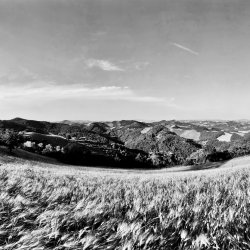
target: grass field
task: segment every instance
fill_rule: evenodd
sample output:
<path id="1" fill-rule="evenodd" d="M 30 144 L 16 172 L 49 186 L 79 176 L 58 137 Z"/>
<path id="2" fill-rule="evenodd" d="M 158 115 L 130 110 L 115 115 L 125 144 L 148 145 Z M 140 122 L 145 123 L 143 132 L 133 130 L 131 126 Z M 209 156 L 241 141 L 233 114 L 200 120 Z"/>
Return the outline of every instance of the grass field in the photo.
<path id="1" fill-rule="evenodd" d="M 211 169 L 195 171 L 188 167 L 180 167 L 173 170 L 126 170 L 99 168 L 76 167 L 64 165 L 44 159 L 22 159 L 0 153 L 0 249 L 61 249 L 119 249 L 123 250 L 136 249 L 250 249 L 250 167 L 249 157 L 234 160 Z"/>

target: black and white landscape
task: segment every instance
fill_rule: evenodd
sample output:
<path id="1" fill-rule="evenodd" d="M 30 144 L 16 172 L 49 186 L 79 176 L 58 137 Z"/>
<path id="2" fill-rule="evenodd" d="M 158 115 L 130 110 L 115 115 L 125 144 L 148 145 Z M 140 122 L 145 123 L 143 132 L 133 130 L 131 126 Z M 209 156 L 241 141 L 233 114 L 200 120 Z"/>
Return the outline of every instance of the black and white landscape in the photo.
<path id="1" fill-rule="evenodd" d="M 187 121 L 165 120 L 149 123 L 132 120 L 126 120 L 105 122 L 64 121 L 55 123 L 14 118 L 10 120 L 4 120 L 0 121 L 1 134 L 2 144 L 8 147 L 11 153 L 15 147 L 23 150 L 37 154 L 51 157 L 66 163 L 87 166 L 85 165 L 125 168 L 167 168 L 180 165 L 202 165 L 211 162 L 218 162 L 228 160 L 233 158 L 250 154 L 250 121 Z"/>
<path id="2" fill-rule="evenodd" d="M 250 2 L 246 0 L 6 0 L 0 0 L 0 249 L 9 250 L 98 250 L 229 249 L 250 249 L 250 98 L 249 71 L 250 63 Z"/>

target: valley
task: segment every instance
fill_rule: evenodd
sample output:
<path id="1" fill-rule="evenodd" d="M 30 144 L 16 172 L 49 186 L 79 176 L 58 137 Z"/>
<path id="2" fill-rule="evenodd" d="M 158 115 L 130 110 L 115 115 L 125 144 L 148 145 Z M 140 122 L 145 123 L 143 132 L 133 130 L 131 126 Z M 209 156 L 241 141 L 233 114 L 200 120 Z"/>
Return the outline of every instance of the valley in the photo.
<path id="1" fill-rule="evenodd" d="M 28 120 L 20 118 L 16 118 L 11 120 L 4 120 L 0 121 L 0 130 L 3 136 L 6 131 L 17 133 L 19 137 L 16 147 L 35 153 L 52 157 L 69 164 L 98 166 L 104 165 L 125 168 L 166 168 L 181 165 L 200 165 L 209 162 L 216 162 L 228 160 L 237 157 L 246 155 L 250 153 L 250 122 L 246 121 L 176 121 L 176 120 L 152 122 L 142 122 L 134 120 L 108 121 L 110 122 L 68 121 L 55 123 L 51 122 Z M 3 139 L 1 144 L 5 145 Z"/>

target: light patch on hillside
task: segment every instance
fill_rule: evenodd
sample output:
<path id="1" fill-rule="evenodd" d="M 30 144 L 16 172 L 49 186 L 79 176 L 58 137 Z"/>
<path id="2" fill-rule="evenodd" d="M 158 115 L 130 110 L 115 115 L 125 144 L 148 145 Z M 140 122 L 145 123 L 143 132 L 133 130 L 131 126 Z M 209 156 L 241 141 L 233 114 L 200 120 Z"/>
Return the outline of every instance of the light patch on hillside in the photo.
<path id="1" fill-rule="evenodd" d="M 233 133 L 237 134 L 241 136 L 244 136 L 246 134 L 242 132 L 235 132 Z"/>
<path id="2" fill-rule="evenodd" d="M 249 168 L 250 162 L 250 156 L 244 156 L 242 157 L 236 158 L 229 161 L 222 165 L 221 168 L 241 168 L 239 167 L 245 168 L 243 167 Z"/>
<path id="3" fill-rule="evenodd" d="M 246 130 L 248 131 L 242 131 L 234 132 L 237 134 L 241 136 L 243 136 L 248 133 L 250 132 L 250 130 Z"/>
<path id="4" fill-rule="evenodd" d="M 52 137 L 66 139 L 65 137 L 59 135 L 51 134 L 53 133 L 47 134 L 42 134 L 34 132 L 26 132 L 25 131 L 24 136 L 32 136 L 38 134 L 43 135 L 48 137 Z"/>
<path id="5" fill-rule="evenodd" d="M 250 130 L 245 130 L 247 131 L 239 131 L 239 133 L 246 134 L 250 132 Z"/>
<path id="6" fill-rule="evenodd" d="M 46 136 L 61 138 L 64 139 L 67 139 L 63 136 L 62 136 L 50 133 L 49 135 Z"/>
<path id="7" fill-rule="evenodd" d="M 145 134 L 151 130 L 153 128 L 151 127 L 148 127 L 144 128 L 141 132 L 141 134 Z"/>
<path id="8" fill-rule="evenodd" d="M 217 138 L 220 142 L 221 141 L 230 142 L 231 140 L 232 134 L 228 133 L 225 133 L 225 135 L 223 135 Z"/>
<path id="9" fill-rule="evenodd" d="M 197 141 L 200 139 L 200 134 L 202 133 L 195 131 L 197 130 L 185 130 L 184 132 L 180 134 L 180 136 L 187 139 L 191 139 Z"/>

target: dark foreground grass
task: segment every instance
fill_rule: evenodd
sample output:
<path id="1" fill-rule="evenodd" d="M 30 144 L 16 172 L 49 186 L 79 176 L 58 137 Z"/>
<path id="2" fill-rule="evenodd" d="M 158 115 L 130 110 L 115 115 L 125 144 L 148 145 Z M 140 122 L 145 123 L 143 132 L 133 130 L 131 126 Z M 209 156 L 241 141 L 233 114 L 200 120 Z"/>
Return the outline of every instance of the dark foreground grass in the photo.
<path id="1" fill-rule="evenodd" d="M 208 176 L 201 175 L 167 178 L 163 177 L 159 178 L 124 177 L 123 175 L 113 176 L 90 175 L 75 173 L 60 175 L 48 170 L 35 170 L 29 167 L 1 167 L 0 172 L 0 249 L 53 249 L 57 250 L 70 249 L 159 249 L 250 249 L 250 171 L 246 168 L 228 173 L 224 170 Z"/>

